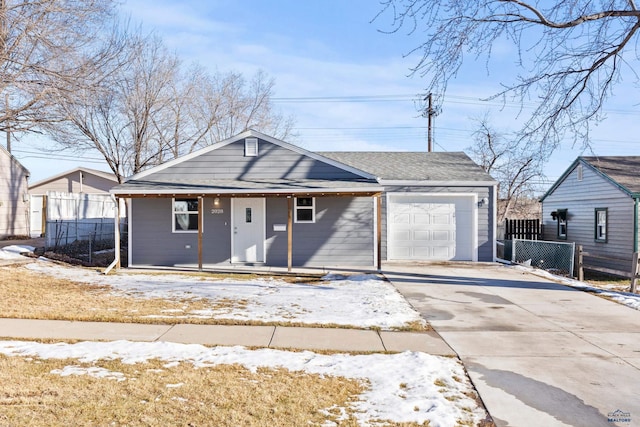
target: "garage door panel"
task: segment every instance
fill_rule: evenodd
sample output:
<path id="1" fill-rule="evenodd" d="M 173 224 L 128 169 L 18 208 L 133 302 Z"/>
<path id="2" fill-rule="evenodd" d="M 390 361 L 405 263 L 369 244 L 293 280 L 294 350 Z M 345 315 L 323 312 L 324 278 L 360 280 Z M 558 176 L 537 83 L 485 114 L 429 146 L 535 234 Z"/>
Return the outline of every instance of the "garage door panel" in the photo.
<path id="1" fill-rule="evenodd" d="M 399 245 L 402 241 L 407 242 L 411 240 L 411 230 L 396 230 L 393 234 L 392 236 L 393 240 L 399 243 Z"/>
<path id="2" fill-rule="evenodd" d="M 434 246 L 432 249 L 432 257 L 438 259 L 450 259 L 454 257 L 455 256 L 453 248 L 447 247 L 442 247 Z"/>
<path id="3" fill-rule="evenodd" d="M 397 213 L 393 215 L 393 219 L 392 219 L 395 224 L 409 224 L 411 223 L 410 218 L 410 214 L 408 213 Z"/>
<path id="4" fill-rule="evenodd" d="M 405 247 L 398 247 L 396 248 L 395 249 L 395 253 L 396 253 L 398 257 L 397 259 L 411 259 L 411 256 L 412 252 L 411 248 Z"/>
<path id="5" fill-rule="evenodd" d="M 413 240 L 417 242 L 421 241 L 425 241 L 427 242 L 431 241 L 431 235 L 432 233 L 428 230 L 414 230 L 413 233 Z"/>
<path id="6" fill-rule="evenodd" d="M 433 237 L 432 240 L 434 241 L 438 241 L 443 242 L 441 241 L 453 242 L 455 245 L 455 238 L 454 234 L 448 231 L 444 231 L 436 230 L 431 233 Z"/>
<path id="7" fill-rule="evenodd" d="M 415 224 L 430 224 L 431 222 L 431 218 L 429 214 L 421 213 L 419 214 L 414 214 L 412 223 Z"/>

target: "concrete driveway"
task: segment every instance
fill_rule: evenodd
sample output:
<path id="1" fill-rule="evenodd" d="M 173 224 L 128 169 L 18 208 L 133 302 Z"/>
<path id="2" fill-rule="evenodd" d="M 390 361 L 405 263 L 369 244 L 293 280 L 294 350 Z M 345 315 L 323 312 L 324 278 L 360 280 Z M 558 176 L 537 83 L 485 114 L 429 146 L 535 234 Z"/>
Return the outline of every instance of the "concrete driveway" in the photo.
<path id="1" fill-rule="evenodd" d="M 511 267 L 494 264 L 384 264 L 384 274 L 459 355 L 497 426 L 640 426 L 640 311 L 547 280 Z"/>

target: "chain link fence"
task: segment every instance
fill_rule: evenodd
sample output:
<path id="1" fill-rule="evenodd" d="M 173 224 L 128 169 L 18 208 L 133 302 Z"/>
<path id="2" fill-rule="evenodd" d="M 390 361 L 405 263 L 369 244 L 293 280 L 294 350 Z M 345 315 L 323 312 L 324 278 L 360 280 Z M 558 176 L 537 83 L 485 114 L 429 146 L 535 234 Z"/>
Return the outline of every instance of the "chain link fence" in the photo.
<path id="1" fill-rule="evenodd" d="M 511 246 L 511 261 L 515 263 L 533 266 L 559 275 L 572 276 L 574 271 L 575 243 L 570 243 L 549 241 L 513 239 Z"/>
<path id="2" fill-rule="evenodd" d="M 77 262 L 87 266 L 106 266 L 114 259 L 115 237 L 115 225 L 113 220 L 96 219 L 98 220 L 66 221 L 60 220 L 47 222 L 47 239 L 45 239 L 45 255 L 54 259 L 59 259 L 63 261 L 73 263 Z M 127 224 L 125 220 L 120 220 L 120 232 L 121 248 L 125 253 L 128 239 L 127 232 Z"/>

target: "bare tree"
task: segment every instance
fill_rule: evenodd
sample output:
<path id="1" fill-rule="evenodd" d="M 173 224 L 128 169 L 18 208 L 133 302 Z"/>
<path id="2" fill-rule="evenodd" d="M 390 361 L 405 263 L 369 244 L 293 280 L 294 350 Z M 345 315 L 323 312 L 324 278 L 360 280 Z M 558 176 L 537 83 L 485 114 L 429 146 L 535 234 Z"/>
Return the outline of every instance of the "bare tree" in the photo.
<path id="1" fill-rule="evenodd" d="M 269 77 L 264 71 L 259 70 L 248 83 L 242 74 L 235 72 L 230 72 L 225 74 L 217 73 L 214 77 L 212 91 L 219 97 L 220 105 L 219 118 L 214 125 L 213 132 L 215 139 L 222 140 L 248 129 L 253 128 L 281 139 L 286 139 L 292 136 L 292 131 L 294 120 L 291 116 L 286 117 L 276 111 L 271 100 L 275 83 L 275 79 Z"/>
<path id="2" fill-rule="evenodd" d="M 0 98 L 0 131 L 30 131 L 44 123 L 56 120 L 49 107 L 76 90 L 80 90 L 96 83 L 96 71 L 113 58 L 120 47 L 114 44 L 98 42 L 104 30 L 112 20 L 115 2 L 110 0 L 46 0 L 34 1 L 0 0 Z"/>
<path id="3" fill-rule="evenodd" d="M 501 223 L 515 210 L 521 210 L 523 205 L 528 205 L 538 187 L 536 183 L 544 177 L 543 172 L 544 163 L 537 147 L 528 145 L 521 141 L 519 143 L 509 139 L 490 125 L 488 115 L 478 121 L 478 129 L 474 134 L 474 143 L 468 150 L 471 157 L 488 173 L 499 182 L 499 197 L 497 222 Z"/>
<path id="4" fill-rule="evenodd" d="M 547 2 L 519 0 L 381 0 L 383 8 L 378 17 L 391 13 L 393 21 L 391 32 L 405 28 L 412 33 L 424 33 L 424 42 L 413 51 L 423 55 L 412 72 L 429 78 L 428 90 L 444 95 L 448 83 L 460 69 L 466 54 L 489 63 L 495 43 L 508 40 L 518 48 L 516 61 L 523 73 L 510 82 L 503 82 L 504 90 L 494 96 L 504 99 L 516 99 L 523 103 L 533 101 L 537 104 L 518 136 L 536 142 L 543 148 L 542 153 L 548 155 L 568 133 L 573 140 L 588 145 L 589 128 L 591 123 L 601 118 L 602 108 L 614 85 L 620 81 L 623 74 L 632 78 L 638 83 L 638 75 L 632 70 L 638 60 L 639 49 L 637 35 L 640 28 L 640 13 L 634 0 L 561 0 Z"/>
<path id="5" fill-rule="evenodd" d="M 280 136 L 287 136 L 293 124 L 284 120 L 273 108 L 270 99 L 274 81 L 259 72 L 247 87 L 241 74 L 235 73 L 210 75 L 202 67 L 194 66 L 185 71 L 177 55 L 168 51 L 160 38 L 153 35 L 143 36 L 137 29 L 124 36 L 127 41 L 112 69 L 106 70 L 100 85 L 92 90 L 79 93 L 56 106 L 57 115 L 65 120 L 46 126 L 48 134 L 62 146 L 78 150 L 96 149 L 101 153 L 120 183 L 128 176 L 231 136 L 250 127 L 255 127 L 266 132 L 282 131 Z"/>

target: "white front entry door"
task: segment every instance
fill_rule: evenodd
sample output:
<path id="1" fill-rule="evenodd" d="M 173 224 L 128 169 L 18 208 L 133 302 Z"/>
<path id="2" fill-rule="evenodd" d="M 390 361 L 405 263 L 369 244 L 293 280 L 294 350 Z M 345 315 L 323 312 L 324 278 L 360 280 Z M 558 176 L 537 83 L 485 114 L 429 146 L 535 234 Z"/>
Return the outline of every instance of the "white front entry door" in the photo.
<path id="1" fill-rule="evenodd" d="M 264 262 L 265 222 L 265 199 L 261 198 L 239 198 L 237 199 L 232 199 L 232 262 Z"/>

